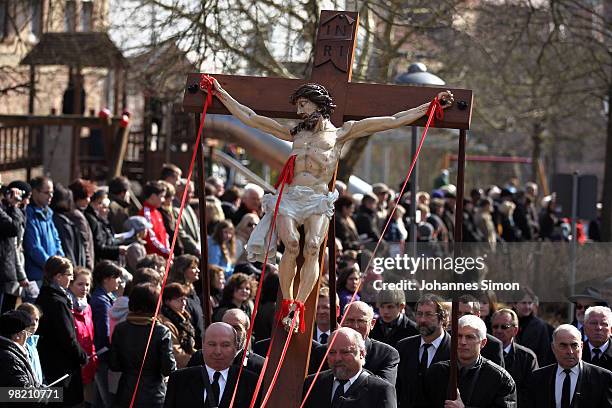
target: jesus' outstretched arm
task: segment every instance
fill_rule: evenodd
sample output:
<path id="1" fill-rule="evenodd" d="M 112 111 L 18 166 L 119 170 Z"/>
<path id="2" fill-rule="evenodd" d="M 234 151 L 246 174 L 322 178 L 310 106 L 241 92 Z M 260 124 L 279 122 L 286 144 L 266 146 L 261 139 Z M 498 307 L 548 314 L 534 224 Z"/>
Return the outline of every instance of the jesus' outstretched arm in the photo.
<path id="1" fill-rule="evenodd" d="M 348 121 L 343 126 L 341 135 L 337 141 L 341 143 L 349 140 L 354 139 L 372 134 L 376 132 L 397 128 L 408 125 L 425 115 L 431 103 L 426 103 L 414 108 L 394 114 L 393 116 L 383 117 L 376 117 L 368 118 L 358 121 Z M 449 90 L 438 94 L 439 101 L 444 101 L 443 108 L 447 108 L 451 106 L 453 101 L 453 95 Z"/>
<path id="2" fill-rule="evenodd" d="M 283 140 L 289 141 L 293 141 L 293 137 L 290 133 L 289 129 L 272 119 L 264 116 L 259 115 L 250 108 L 241 104 L 237 101 L 222 88 L 216 79 L 213 79 L 214 85 L 214 94 L 230 112 L 234 116 L 246 125 L 256 128 L 262 131 L 273 135 Z"/>

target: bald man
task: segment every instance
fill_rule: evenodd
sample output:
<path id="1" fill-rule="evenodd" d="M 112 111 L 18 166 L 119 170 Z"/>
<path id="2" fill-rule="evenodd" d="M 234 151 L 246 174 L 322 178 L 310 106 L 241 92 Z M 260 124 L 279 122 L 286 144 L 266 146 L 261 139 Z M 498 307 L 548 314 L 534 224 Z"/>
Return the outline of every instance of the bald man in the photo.
<path id="1" fill-rule="evenodd" d="M 564 324 L 555 329 L 553 333 L 552 350 L 555 357 L 556 363 L 534 371 L 529 379 L 524 399 L 526 408 L 554 407 L 559 408 L 607 408 L 612 407 L 612 372 L 610 371 L 582 361 L 583 345 L 581 332 L 574 325 Z"/>
<path id="2" fill-rule="evenodd" d="M 203 342 L 203 355 L 204 365 L 187 368 L 175 371 L 170 376 L 164 406 L 166 408 L 193 407 L 210 407 L 229 408 L 238 377 L 239 366 L 231 365 L 240 346 L 240 337 L 232 326 L 223 322 L 217 322 L 210 325 L 205 332 Z M 240 378 L 233 407 L 236 408 L 249 407 L 251 398 L 254 393 L 257 380 L 257 375 L 248 370 L 244 369 Z"/>
<path id="3" fill-rule="evenodd" d="M 241 365 L 247 333 L 250 326 L 250 321 L 245 312 L 237 308 L 226 310 L 221 320 L 233 327 L 236 331 L 240 339 L 239 349 L 233 362 L 234 365 Z M 245 368 L 257 374 L 261 373 L 265 359 L 261 356 L 253 352 L 249 346 L 244 364 Z M 202 351 L 198 349 L 192 356 L 186 367 L 200 366 L 204 364 L 203 355 Z"/>
<path id="4" fill-rule="evenodd" d="M 395 389 L 394 386 L 385 380 L 373 375 L 364 368 L 367 353 L 365 342 L 361 334 L 349 327 L 342 327 L 334 332 L 331 336 L 336 336 L 330 347 L 328 358 L 329 369 L 321 372 L 305 404 L 307 408 L 347 407 L 356 408 L 397 408 Z M 304 386 L 305 394 L 314 379 L 314 375 L 309 375 L 306 380 Z"/>

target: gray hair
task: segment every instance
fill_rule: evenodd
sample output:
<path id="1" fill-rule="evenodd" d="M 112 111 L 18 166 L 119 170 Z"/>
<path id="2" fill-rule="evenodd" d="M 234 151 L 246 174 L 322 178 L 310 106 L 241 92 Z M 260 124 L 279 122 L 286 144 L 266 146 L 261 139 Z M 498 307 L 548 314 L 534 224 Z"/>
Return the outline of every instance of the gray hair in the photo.
<path id="1" fill-rule="evenodd" d="M 484 321 L 480 318 L 474 315 L 465 315 L 458 320 L 458 329 L 465 327 L 469 327 L 476 330 L 480 341 L 484 340 L 486 338 L 486 334 L 487 330 Z"/>
<path id="2" fill-rule="evenodd" d="M 249 183 L 244 187 L 243 194 L 245 194 L 250 191 L 252 191 L 256 193 L 260 198 L 263 197 L 264 193 L 265 193 L 263 188 L 253 183 Z"/>
<path id="3" fill-rule="evenodd" d="M 607 319 L 609 323 L 612 323 L 612 311 L 609 307 L 603 306 L 590 306 L 586 311 L 584 316 L 584 320 L 585 322 L 589 319 L 590 315 L 594 313 L 599 314 L 603 314 Z"/>
<path id="4" fill-rule="evenodd" d="M 364 302 L 360 301 L 356 301 L 346 304 L 345 306 L 344 311 L 345 314 L 348 310 L 352 306 L 365 311 L 370 321 L 374 318 L 374 311 L 372 307 L 368 304 Z"/>
<path id="5" fill-rule="evenodd" d="M 359 332 L 351 328 L 347 327 L 340 327 L 331 333 L 331 338 L 340 333 L 346 335 L 357 347 L 361 351 L 365 354 L 366 350 L 365 341 Z"/>
<path id="6" fill-rule="evenodd" d="M 582 335 L 580 331 L 574 326 L 570 324 L 563 324 L 559 326 L 553 331 L 552 338 L 553 342 L 555 342 L 557 334 L 564 331 L 569 332 L 575 336 L 575 337 L 581 341 L 582 341 Z"/>
<path id="7" fill-rule="evenodd" d="M 493 313 L 492 317 L 492 321 L 497 316 L 505 313 L 511 316 L 511 320 L 514 325 L 517 326 L 519 325 L 518 317 L 515 311 L 511 309 L 505 308 L 501 309 L 500 309 Z"/>
<path id="8" fill-rule="evenodd" d="M 245 329 L 248 330 L 250 326 L 250 320 L 248 316 L 242 309 L 236 308 L 232 308 L 227 310 L 226 311 L 222 316 L 222 320 L 233 315 L 238 318 L 242 321 L 244 322 Z"/>

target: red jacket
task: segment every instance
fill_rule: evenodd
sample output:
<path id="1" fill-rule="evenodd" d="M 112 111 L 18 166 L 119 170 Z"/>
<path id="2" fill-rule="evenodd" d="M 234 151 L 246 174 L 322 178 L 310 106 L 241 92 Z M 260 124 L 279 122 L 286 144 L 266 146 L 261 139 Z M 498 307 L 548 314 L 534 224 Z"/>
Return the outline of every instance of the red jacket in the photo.
<path id="1" fill-rule="evenodd" d="M 140 210 L 139 215 L 144 216 L 151 224 L 153 228 L 148 230 L 146 237 L 146 243 L 145 247 L 148 254 L 157 254 L 166 258 L 169 256 L 170 248 L 169 239 L 163 221 L 162 216 L 159 210 L 151 206 L 145 201 L 142 209 Z"/>
<path id="2" fill-rule="evenodd" d="M 85 352 L 90 358 L 87 364 L 82 369 L 83 384 L 90 384 L 94 379 L 98 365 L 98 360 L 94 344 L 94 332 L 91 307 L 92 306 L 88 305 L 83 311 L 81 311 L 74 309 L 72 311 L 74 318 L 77 341 Z"/>

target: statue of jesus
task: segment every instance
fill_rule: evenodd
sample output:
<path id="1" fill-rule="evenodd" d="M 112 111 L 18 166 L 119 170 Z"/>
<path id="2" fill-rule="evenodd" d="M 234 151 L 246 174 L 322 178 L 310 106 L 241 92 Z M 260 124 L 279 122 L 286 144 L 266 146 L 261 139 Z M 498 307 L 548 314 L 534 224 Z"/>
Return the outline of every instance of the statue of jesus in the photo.
<path id="1" fill-rule="evenodd" d="M 347 121 L 338 129 L 331 123 L 330 118 L 335 107 L 332 97 L 322 85 L 312 83 L 301 86 L 290 98 L 292 104 L 296 105 L 298 115 L 302 120 L 298 125 L 291 129 L 270 118 L 259 115 L 234 99 L 214 80 L 214 94 L 235 117 L 245 124 L 293 143 L 291 155 L 295 156 L 293 180 L 284 189 L 278 212 L 275 230 L 285 247 L 279 266 L 279 279 L 284 302 L 281 307 L 284 325 L 288 329 L 295 314 L 295 324 L 296 332 L 304 309 L 304 304 L 319 278 L 319 250 L 328 230 L 329 222 L 334 212 L 334 203 L 338 196 L 337 191 L 329 192 L 328 185 L 332 179 L 345 142 L 378 132 L 408 125 L 426 114 L 430 103 L 397 113 L 392 116 L 367 118 L 359 121 Z M 264 261 L 277 195 L 267 194 L 263 199 L 265 215 L 251 235 L 247 245 L 247 253 L 250 261 Z M 304 258 L 297 295 L 293 293 L 293 282 L 296 275 L 296 259 L 299 254 L 300 233 L 297 228 L 303 224 L 305 233 Z M 450 107 L 454 98 L 450 91 L 438 93 L 439 99 L 444 108 Z M 269 247 L 270 257 L 275 256 L 277 236 L 273 234 Z"/>

